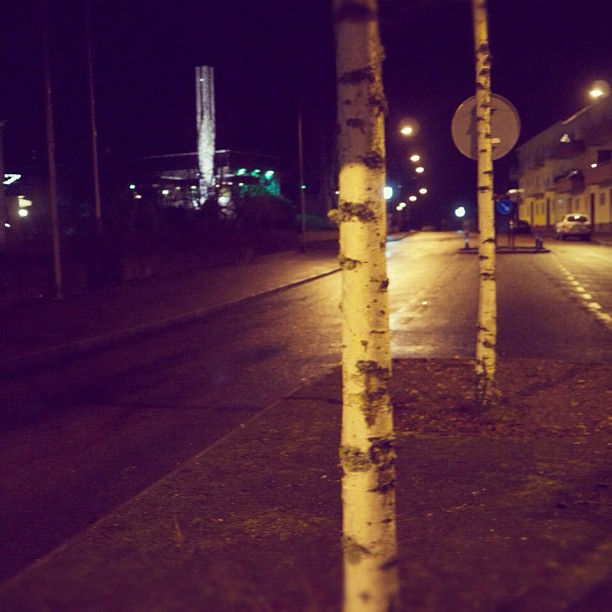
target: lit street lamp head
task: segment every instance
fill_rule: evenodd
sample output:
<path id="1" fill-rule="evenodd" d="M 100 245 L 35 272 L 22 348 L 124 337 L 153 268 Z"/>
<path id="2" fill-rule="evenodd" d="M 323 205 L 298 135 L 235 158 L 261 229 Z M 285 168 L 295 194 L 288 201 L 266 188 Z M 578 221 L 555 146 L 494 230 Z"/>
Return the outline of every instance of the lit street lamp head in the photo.
<path id="1" fill-rule="evenodd" d="M 610 94 L 610 87 L 607 82 L 600 80 L 594 82 L 589 92 L 590 97 L 594 99 L 602 98 Z"/>
<path id="2" fill-rule="evenodd" d="M 405 118 L 400 121 L 399 128 L 400 133 L 405 136 L 409 137 L 416 136 L 419 130 L 419 124 L 417 120 L 412 118 Z"/>

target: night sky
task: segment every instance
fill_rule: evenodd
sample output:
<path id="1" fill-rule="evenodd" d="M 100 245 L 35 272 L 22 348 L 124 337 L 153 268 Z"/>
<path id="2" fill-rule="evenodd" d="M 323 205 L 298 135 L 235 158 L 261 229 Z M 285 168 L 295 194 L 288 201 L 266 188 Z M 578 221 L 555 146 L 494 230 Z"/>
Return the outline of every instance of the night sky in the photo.
<path id="1" fill-rule="evenodd" d="M 302 104 L 306 182 L 316 186 L 321 160 L 325 159 L 335 128 L 334 41 L 329 0 L 191 1 L 91 0 L 94 64 L 99 143 L 102 160 L 196 151 L 194 66 L 211 64 L 216 70 L 217 147 L 279 156 L 287 166 L 297 165 L 297 111 Z M 386 53 L 383 73 L 389 108 L 387 123 L 388 180 L 404 182 L 410 165 L 406 158 L 412 146 L 420 148 L 429 180 L 428 204 L 433 218 L 448 214 L 459 203 L 474 206 L 476 163 L 463 157 L 451 143 L 450 124 L 456 106 L 475 93 L 471 4 L 468 0 L 379 0 L 381 33 Z M 512 101 L 521 116 L 522 130 L 518 145 L 556 121 L 568 117 L 588 103 L 587 92 L 592 81 L 602 79 L 612 83 L 612 38 L 609 33 L 609 0 L 489 0 L 489 33 L 493 55 L 492 90 Z M 0 118 L 7 120 L 4 145 L 7 171 L 17 171 L 33 158 L 45 158 L 45 109 L 38 0 L 10 0 L 4 3 L 0 61 L 3 81 L 0 96 Z M 90 156 L 88 91 L 82 0 L 50 0 L 51 60 L 58 162 L 84 161 Z M 507 173 L 514 160 L 513 152 L 495 164 L 497 192 L 514 186 Z M 397 134 L 402 117 L 417 117 L 422 127 L 412 144 Z"/>

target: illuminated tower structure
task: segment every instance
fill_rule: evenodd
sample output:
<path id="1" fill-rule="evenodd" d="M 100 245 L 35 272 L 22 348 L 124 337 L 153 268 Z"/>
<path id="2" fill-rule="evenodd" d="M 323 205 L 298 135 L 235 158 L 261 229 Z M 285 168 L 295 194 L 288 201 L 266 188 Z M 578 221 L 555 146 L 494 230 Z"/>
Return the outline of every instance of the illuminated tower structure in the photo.
<path id="1" fill-rule="evenodd" d="M 215 139 L 215 110 L 214 87 L 214 68 L 206 66 L 200 66 L 196 69 L 196 112 L 198 147 L 197 146 L 200 197 L 200 205 L 213 193 L 215 180 L 214 171 Z"/>

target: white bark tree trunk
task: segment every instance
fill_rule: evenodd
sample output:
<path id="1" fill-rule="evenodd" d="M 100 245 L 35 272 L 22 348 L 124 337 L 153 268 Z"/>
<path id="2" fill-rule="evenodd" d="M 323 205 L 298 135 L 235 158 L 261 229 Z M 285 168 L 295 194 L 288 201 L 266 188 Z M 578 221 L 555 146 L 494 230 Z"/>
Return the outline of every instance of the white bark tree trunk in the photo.
<path id="1" fill-rule="evenodd" d="M 488 38 L 487 13 L 486 0 L 472 0 L 473 10 L 475 51 L 476 59 L 476 116 L 478 159 L 478 183 L 479 263 L 479 290 L 478 327 L 476 353 L 476 400 L 484 408 L 496 403 L 497 395 L 495 380 L 496 362 L 497 306 L 495 269 L 496 265 L 492 150 L 491 127 L 491 57 Z"/>
<path id="2" fill-rule="evenodd" d="M 397 610 L 399 587 L 396 554 L 395 493 L 395 460 L 392 412 L 388 389 L 391 367 L 385 246 L 386 240 L 386 217 L 383 190 L 385 182 L 384 118 L 385 104 L 381 71 L 383 52 L 379 38 L 376 0 L 333 0 L 337 40 L 337 75 L 339 138 L 339 206 L 332 216 L 340 225 L 340 261 L 342 270 L 343 354 L 343 412 L 340 459 L 343 472 L 342 487 L 344 571 L 344 610 Z"/>

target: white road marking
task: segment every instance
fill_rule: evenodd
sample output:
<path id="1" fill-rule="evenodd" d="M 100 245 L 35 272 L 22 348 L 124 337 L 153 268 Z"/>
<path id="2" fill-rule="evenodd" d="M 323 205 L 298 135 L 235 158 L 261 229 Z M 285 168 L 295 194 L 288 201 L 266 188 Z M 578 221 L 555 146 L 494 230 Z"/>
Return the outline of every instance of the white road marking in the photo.
<path id="1" fill-rule="evenodd" d="M 576 295 L 576 296 L 581 298 L 586 309 L 594 315 L 598 321 L 604 324 L 607 328 L 612 330 L 612 315 L 602 310 L 602 307 L 586 289 L 577 281 L 573 275 L 562 263 L 557 260 L 557 264 L 563 275 L 566 279 L 569 287 Z"/>

